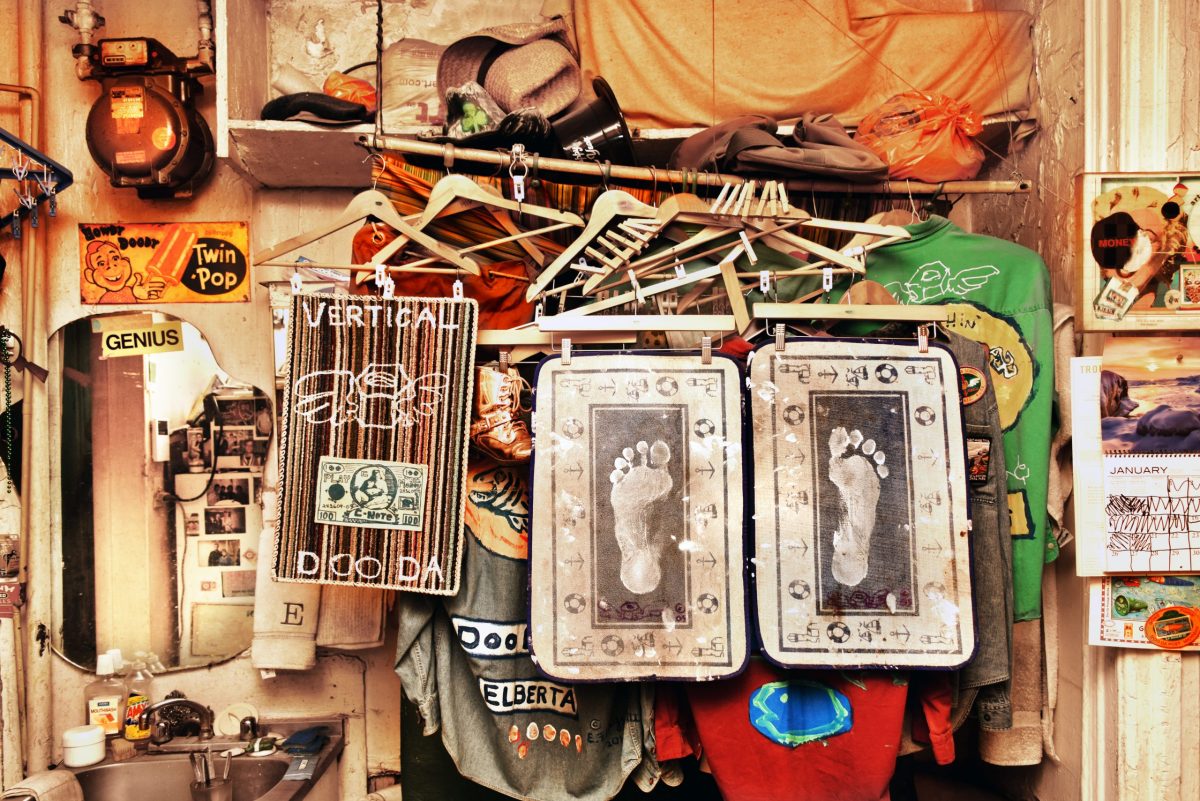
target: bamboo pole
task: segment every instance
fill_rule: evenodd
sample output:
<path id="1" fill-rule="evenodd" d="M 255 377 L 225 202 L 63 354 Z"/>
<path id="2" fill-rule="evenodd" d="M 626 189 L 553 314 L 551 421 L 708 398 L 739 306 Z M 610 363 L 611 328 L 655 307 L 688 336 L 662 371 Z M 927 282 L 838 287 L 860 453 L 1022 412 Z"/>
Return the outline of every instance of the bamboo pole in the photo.
<path id="1" fill-rule="evenodd" d="M 866 184 L 802 179 L 790 179 L 783 182 L 788 190 L 845 194 L 895 195 L 1024 194 L 1032 192 L 1032 181 L 1028 179 L 1015 180 L 955 181 L 932 183 L 905 180 Z M 602 164 L 547 157 L 535 157 L 537 171 L 589 176 L 604 180 L 629 181 L 675 185 L 720 187 L 726 184 L 741 185 L 753 179 L 727 174 Z M 358 137 L 358 144 L 369 149 L 378 148 L 402 153 L 443 159 L 447 153 L 445 145 L 397 136 L 364 134 Z M 512 158 L 507 152 L 472 149 L 454 146 L 453 153 L 454 160 L 506 167 Z"/>

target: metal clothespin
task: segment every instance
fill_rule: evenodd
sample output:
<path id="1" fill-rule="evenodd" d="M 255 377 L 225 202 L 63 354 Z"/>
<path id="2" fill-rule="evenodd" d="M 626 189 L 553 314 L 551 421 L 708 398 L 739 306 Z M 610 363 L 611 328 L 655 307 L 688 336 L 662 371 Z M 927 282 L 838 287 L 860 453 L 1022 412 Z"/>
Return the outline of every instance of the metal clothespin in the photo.
<path id="1" fill-rule="evenodd" d="M 513 199 L 519 203 L 523 202 L 525 197 L 525 182 L 529 171 L 529 167 L 526 161 L 526 154 L 524 145 L 518 143 L 513 145 L 511 152 L 511 158 L 508 168 L 508 172 L 513 182 Z"/>
<path id="2" fill-rule="evenodd" d="M 710 365 L 712 362 L 712 352 L 713 350 L 712 335 L 704 335 L 701 340 L 701 362 L 705 365 Z"/>

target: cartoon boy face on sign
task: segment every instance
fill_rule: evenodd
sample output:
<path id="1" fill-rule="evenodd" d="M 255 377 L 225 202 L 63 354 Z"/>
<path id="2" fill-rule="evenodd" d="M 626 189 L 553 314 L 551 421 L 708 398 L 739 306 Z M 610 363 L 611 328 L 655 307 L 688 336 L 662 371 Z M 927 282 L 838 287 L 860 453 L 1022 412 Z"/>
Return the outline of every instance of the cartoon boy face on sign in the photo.
<path id="1" fill-rule="evenodd" d="M 125 257 L 115 245 L 105 240 L 94 240 L 87 245 L 85 256 L 86 266 L 84 273 L 85 280 L 105 290 L 97 302 L 102 303 L 133 303 L 161 298 L 165 284 L 161 278 L 148 276 L 141 272 L 135 271 L 129 258 Z"/>

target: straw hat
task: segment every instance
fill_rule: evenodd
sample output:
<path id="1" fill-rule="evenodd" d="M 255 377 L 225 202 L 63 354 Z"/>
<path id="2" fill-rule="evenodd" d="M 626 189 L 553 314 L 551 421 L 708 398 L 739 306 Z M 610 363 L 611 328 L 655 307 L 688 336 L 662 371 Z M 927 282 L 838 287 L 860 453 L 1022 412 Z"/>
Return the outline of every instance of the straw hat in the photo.
<path id="1" fill-rule="evenodd" d="M 544 23 L 519 23 L 497 26 L 479 31 L 449 45 L 440 58 L 437 71 L 438 92 L 443 99 L 449 91 L 471 80 L 480 83 L 505 112 L 532 106 L 549 118 L 575 102 L 580 90 L 580 69 L 567 40 L 567 25 L 560 17 Z"/>

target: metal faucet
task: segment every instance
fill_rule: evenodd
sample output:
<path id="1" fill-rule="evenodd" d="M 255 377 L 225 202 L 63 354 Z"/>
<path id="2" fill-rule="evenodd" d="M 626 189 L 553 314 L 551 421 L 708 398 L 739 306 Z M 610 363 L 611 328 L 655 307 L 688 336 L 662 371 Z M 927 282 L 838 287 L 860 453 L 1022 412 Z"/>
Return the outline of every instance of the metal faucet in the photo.
<path id="1" fill-rule="evenodd" d="M 209 707 L 187 698 L 168 698 L 146 707 L 138 717 L 138 726 L 144 729 L 151 728 L 152 733 L 151 739 L 154 744 L 159 745 L 172 739 L 173 733 L 169 726 L 151 726 L 156 711 L 171 708 L 182 707 L 195 711 L 200 729 L 199 740 L 211 740 L 214 735 L 213 723 L 214 719 L 214 712 Z"/>

